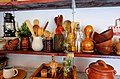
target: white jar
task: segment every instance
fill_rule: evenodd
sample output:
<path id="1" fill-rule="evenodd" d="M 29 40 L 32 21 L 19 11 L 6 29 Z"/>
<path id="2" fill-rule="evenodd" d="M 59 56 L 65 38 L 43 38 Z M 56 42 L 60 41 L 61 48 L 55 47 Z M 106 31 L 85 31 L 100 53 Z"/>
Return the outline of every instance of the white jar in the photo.
<path id="1" fill-rule="evenodd" d="M 39 37 L 33 36 L 32 47 L 33 50 L 36 51 L 41 51 L 43 48 L 43 42 L 42 37 Z"/>

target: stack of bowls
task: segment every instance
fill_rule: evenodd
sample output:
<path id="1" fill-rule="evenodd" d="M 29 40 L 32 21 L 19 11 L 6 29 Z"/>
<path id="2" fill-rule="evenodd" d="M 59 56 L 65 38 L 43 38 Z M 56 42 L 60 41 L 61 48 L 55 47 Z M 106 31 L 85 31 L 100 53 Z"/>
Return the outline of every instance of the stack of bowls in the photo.
<path id="1" fill-rule="evenodd" d="M 112 51 L 112 44 L 113 30 L 111 29 L 109 29 L 105 31 L 99 34 L 100 33 L 94 32 L 93 36 L 93 40 L 94 40 L 96 44 L 96 48 L 99 53 L 104 54 L 110 54 Z"/>

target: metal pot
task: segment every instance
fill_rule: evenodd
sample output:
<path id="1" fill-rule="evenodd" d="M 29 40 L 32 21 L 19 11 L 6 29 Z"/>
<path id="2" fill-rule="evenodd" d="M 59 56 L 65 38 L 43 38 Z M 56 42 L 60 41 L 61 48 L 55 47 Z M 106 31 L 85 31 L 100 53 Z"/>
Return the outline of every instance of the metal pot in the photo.
<path id="1" fill-rule="evenodd" d="M 113 67 L 107 64 L 103 61 L 102 60 L 98 60 L 98 61 L 91 63 L 88 68 L 87 67 L 85 71 L 88 77 L 88 79 L 114 79 L 114 74 L 115 76 L 116 72 Z"/>

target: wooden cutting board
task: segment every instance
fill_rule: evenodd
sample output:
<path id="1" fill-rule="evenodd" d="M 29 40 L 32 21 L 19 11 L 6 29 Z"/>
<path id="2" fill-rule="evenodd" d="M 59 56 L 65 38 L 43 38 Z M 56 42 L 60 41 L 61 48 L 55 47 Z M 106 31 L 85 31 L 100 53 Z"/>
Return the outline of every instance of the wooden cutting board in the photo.
<path id="1" fill-rule="evenodd" d="M 9 79 L 23 79 L 27 76 L 27 72 L 25 70 L 19 69 L 18 70 L 18 75 L 15 77 Z M 3 73 L 1 69 L 0 74 L 0 79 L 6 79 L 2 77 L 4 76 L 2 75 Z"/>

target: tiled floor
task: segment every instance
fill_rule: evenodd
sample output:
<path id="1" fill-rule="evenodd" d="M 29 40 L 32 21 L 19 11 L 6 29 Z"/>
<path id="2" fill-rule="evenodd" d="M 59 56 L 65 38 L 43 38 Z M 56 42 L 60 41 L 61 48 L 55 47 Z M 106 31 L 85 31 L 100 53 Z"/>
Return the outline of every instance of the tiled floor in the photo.
<path id="1" fill-rule="evenodd" d="M 24 69 L 27 73 L 27 75 L 25 79 L 29 79 L 29 78 L 33 73 L 36 69 L 37 68 L 21 68 L 19 69 Z M 86 74 L 84 73 L 77 73 L 77 79 L 88 79 Z M 115 79 L 120 79 L 120 76 L 115 76 Z"/>

